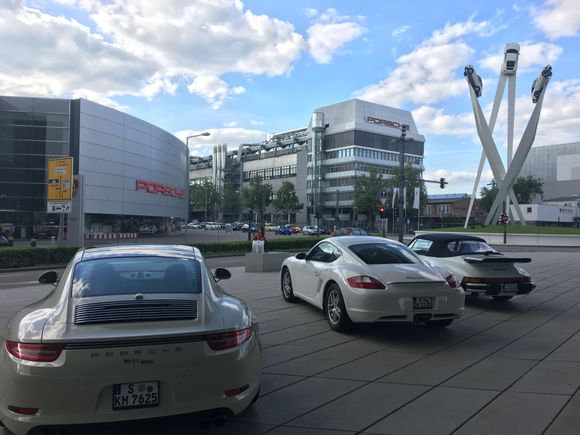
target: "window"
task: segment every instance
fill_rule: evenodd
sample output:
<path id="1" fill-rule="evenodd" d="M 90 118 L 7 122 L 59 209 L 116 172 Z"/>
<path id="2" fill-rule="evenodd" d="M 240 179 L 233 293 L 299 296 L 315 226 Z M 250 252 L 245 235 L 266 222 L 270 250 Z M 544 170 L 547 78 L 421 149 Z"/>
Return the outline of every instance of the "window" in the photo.
<path id="1" fill-rule="evenodd" d="M 427 255 L 428 252 L 430 248 L 434 241 L 422 239 L 415 239 L 410 246 L 411 250 L 419 255 Z"/>
<path id="2" fill-rule="evenodd" d="M 307 259 L 311 261 L 318 261 L 327 263 L 331 263 L 341 256 L 341 252 L 331 244 L 326 242 L 323 242 L 313 248 L 308 254 Z"/>
<path id="3" fill-rule="evenodd" d="M 84 297 L 143 293 L 201 293 L 201 280 L 200 265 L 197 261 L 158 257 L 142 256 L 144 257 L 119 257 L 79 262 L 75 268 L 73 280 L 73 297 Z"/>
<path id="4" fill-rule="evenodd" d="M 532 207 L 527 207 L 526 211 L 527 213 L 531 213 L 532 211 Z"/>
<path id="5" fill-rule="evenodd" d="M 484 242 L 482 242 L 475 240 L 457 240 L 459 241 L 454 241 L 447 244 L 447 248 L 451 251 L 452 255 L 459 255 L 479 253 L 495 253 L 500 254 Z"/>
<path id="6" fill-rule="evenodd" d="M 393 245 L 385 243 L 367 243 L 363 244 L 352 245 L 348 248 L 363 261 L 367 264 L 407 264 L 420 263 L 420 261 L 410 249 L 404 246 Z"/>
<path id="7" fill-rule="evenodd" d="M 426 214 L 429 215 L 430 215 L 432 211 L 431 206 L 432 205 L 427 205 L 426 208 Z"/>

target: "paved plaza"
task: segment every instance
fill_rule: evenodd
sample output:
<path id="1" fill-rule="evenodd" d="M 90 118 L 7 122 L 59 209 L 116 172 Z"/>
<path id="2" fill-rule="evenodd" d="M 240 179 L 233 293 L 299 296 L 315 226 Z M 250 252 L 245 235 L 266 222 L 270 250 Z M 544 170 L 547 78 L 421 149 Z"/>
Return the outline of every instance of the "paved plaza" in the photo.
<path id="1" fill-rule="evenodd" d="M 538 288 L 528 296 L 518 297 L 507 303 L 499 303 L 484 297 L 468 300 L 464 317 L 447 328 L 436 330 L 417 325 L 365 325 L 346 335 L 330 330 L 321 312 L 305 303 L 288 304 L 281 298 L 278 273 L 246 273 L 242 267 L 231 267 L 232 279 L 221 282 L 227 291 L 246 300 L 259 318 L 261 339 L 264 352 L 262 394 L 260 400 L 240 416 L 228 419 L 225 425 L 202 430 L 203 434 L 345 434 L 352 433 L 401 435 L 408 434 L 527 434 L 563 435 L 580 433 L 580 252 L 519 252 L 517 256 L 530 256 L 534 260 L 527 266 Z M 192 418 L 174 418 L 142 423 L 85 427 L 78 433 L 89 434 L 108 433 L 179 434 L 198 433 L 199 422 Z M 13 304 L 21 303 L 32 294 L 40 297 L 46 286 L 3 290 L 0 316 L 5 315 Z"/>

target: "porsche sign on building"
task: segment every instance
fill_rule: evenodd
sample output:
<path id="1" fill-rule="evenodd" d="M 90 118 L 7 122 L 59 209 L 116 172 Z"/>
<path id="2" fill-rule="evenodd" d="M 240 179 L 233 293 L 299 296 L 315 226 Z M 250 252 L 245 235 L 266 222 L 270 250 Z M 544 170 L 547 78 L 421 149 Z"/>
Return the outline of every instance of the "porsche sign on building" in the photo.
<path id="1" fill-rule="evenodd" d="M 0 222 L 11 222 L 11 236 L 24 239 L 48 237 L 56 231 L 58 220 L 55 213 L 67 213 L 66 231 L 68 244 L 79 247 L 83 238 L 91 238 L 106 234 L 112 234 L 122 238 L 137 235 L 144 227 L 149 232 L 169 232 L 176 219 L 182 220 L 186 218 L 187 154 L 185 144 L 170 133 L 135 117 L 84 99 L 61 99 L 10 97 L 0 97 L 1 148 L 0 153 Z M 66 203 L 71 205 L 64 208 L 46 209 L 52 204 L 61 205 Z"/>

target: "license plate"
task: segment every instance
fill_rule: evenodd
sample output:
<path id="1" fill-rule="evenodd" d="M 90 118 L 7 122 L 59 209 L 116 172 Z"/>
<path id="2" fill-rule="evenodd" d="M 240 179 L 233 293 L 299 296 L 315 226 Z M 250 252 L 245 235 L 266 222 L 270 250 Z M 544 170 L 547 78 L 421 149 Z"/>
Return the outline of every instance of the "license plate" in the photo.
<path id="1" fill-rule="evenodd" d="M 158 406 L 159 402 L 159 381 L 152 381 L 150 382 L 143 382 L 119 384 L 114 384 L 113 389 L 113 410 L 129 409 Z"/>
<path id="2" fill-rule="evenodd" d="M 518 291 L 518 284 L 516 283 L 506 283 L 501 285 L 501 291 L 502 293 L 511 294 L 516 294 Z"/>
<path id="3" fill-rule="evenodd" d="M 433 306 L 433 298 L 431 297 L 413 297 L 413 303 L 414 309 L 431 309 Z"/>

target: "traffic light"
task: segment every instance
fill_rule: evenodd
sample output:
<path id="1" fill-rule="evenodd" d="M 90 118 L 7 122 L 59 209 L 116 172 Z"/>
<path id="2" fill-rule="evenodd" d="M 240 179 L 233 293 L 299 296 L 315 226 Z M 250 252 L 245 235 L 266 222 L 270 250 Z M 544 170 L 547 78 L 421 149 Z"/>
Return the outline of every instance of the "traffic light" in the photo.
<path id="1" fill-rule="evenodd" d="M 379 213 L 381 218 L 384 219 L 385 217 L 385 208 L 386 207 L 383 206 L 379 207 Z"/>
<path id="2" fill-rule="evenodd" d="M 445 178 L 440 178 L 440 188 L 443 189 L 445 188 L 445 186 L 447 183 Z"/>
<path id="3" fill-rule="evenodd" d="M 394 215 L 395 217 L 399 217 L 399 208 L 397 204 L 394 209 Z"/>

